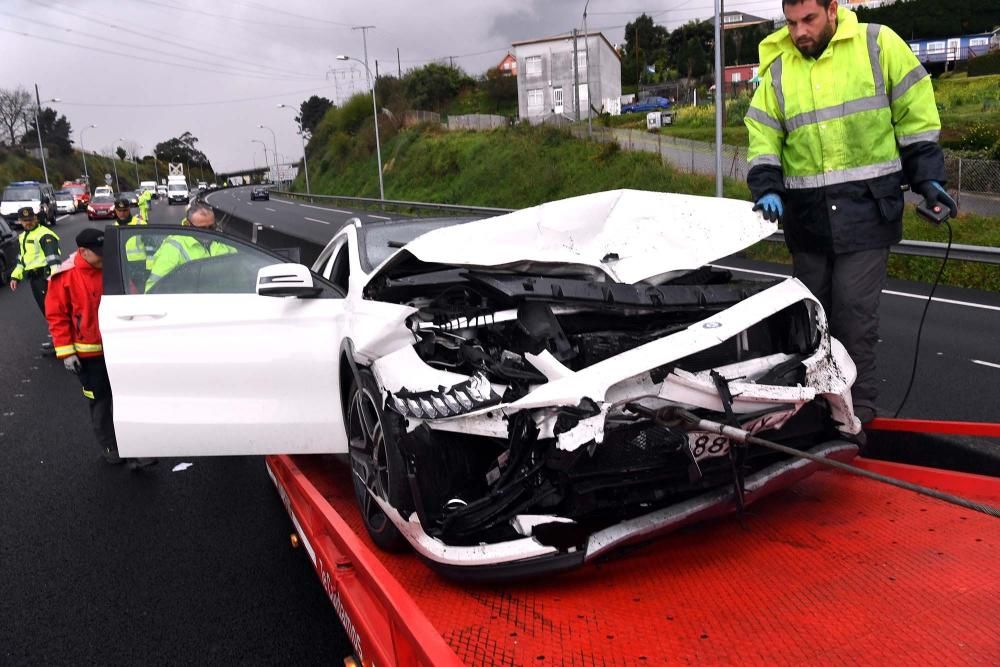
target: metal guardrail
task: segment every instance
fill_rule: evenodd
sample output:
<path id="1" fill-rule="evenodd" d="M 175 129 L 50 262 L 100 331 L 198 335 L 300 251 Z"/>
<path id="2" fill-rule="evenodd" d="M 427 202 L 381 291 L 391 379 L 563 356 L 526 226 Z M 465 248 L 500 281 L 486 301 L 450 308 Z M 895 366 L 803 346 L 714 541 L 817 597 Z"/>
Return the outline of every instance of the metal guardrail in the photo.
<path id="1" fill-rule="evenodd" d="M 514 209 L 392 200 L 383 200 L 371 198 L 309 194 L 274 190 L 273 194 L 296 198 L 343 204 L 356 208 L 356 204 L 361 204 L 361 208 L 377 208 L 381 210 L 398 210 L 402 212 L 443 212 L 457 214 L 501 215 L 515 211 Z M 959 244 L 952 244 L 948 259 L 955 261 L 965 261 L 989 264 L 1000 264 L 1000 248 Z M 893 254 L 943 259 L 948 245 L 941 243 L 911 240 L 904 240 L 890 248 Z M 765 239 L 770 242 L 784 242 L 783 232 L 779 231 Z"/>
<path id="2" fill-rule="evenodd" d="M 272 190 L 272 194 L 301 199 L 343 204 L 353 208 L 388 210 L 398 210 L 402 212 L 419 211 L 441 212 L 455 214 L 468 214 L 501 215 L 512 212 L 516 209 L 461 205 L 431 203 L 427 202 L 415 202 L 399 200 L 382 200 L 374 198 L 322 195 L 276 190 Z"/>

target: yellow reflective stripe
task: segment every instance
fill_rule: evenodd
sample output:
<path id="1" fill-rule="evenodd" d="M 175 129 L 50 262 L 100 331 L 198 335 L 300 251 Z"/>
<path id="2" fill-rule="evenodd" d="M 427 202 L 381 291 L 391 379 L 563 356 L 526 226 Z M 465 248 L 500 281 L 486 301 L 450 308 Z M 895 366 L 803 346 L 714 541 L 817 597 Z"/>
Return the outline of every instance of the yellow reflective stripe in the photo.
<path id="1" fill-rule="evenodd" d="M 747 117 L 775 130 L 779 132 L 784 132 L 784 128 L 782 125 L 780 120 L 773 118 L 765 111 L 756 107 L 750 107 L 747 112 Z"/>
<path id="2" fill-rule="evenodd" d="M 862 98 L 808 112 L 804 112 L 786 120 L 788 133 L 807 125 L 838 119 L 852 114 L 881 109 L 889 107 L 889 99 L 884 95 L 877 95 L 872 97 Z"/>
<path id="3" fill-rule="evenodd" d="M 799 189 L 816 188 L 854 181 L 865 180 L 876 178 L 898 172 L 902 170 L 902 164 L 899 157 L 882 163 L 838 170 L 833 170 L 817 175 L 793 176 L 785 176 L 784 180 L 786 188 L 793 189 Z"/>
<path id="4" fill-rule="evenodd" d="M 764 154 L 753 158 L 748 163 L 751 168 L 758 165 L 762 165 L 781 166 L 780 158 L 776 155 L 770 154 Z"/>
<path id="5" fill-rule="evenodd" d="M 60 358 L 71 355 L 71 354 L 75 353 L 76 349 L 74 345 L 69 345 L 65 346 L 55 346 L 55 352 L 56 356 Z"/>
<path id="6" fill-rule="evenodd" d="M 881 27 L 881 24 L 869 24 L 867 28 L 867 47 L 874 80 L 876 96 L 886 95 L 886 90 L 883 73 L 879 58 L 880 47 L 878 43 L 878 38 Z"/>
<path id="7" fill-rule="evenodd" d="M 92 344 L 94 343 L 85 343 L 77 342 L 74 344 L 76 351 L 85 353 L 90 352 L 101 352 L 103 348 L 101 343 Z"/>
<path id="8" fill-rule="evenodd" d="M 95 400 L 95 396 L 93 392 L 89 390 L 85 389 L 83 389 L 83 395 L 87 398 L 93 400 Z"/>

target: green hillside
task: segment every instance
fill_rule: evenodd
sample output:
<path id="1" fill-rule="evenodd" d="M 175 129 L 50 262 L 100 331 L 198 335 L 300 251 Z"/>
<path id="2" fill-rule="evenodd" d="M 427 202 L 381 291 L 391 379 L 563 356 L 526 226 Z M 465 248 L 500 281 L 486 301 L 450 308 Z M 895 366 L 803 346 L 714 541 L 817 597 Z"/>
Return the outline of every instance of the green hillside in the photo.
<path id="1" fill-rule="evenodd" d="M 520 125 L 513 128 L 482 132 L 449 132 L 430 125 L 403 131 L 383 143 L 386 199 L 518 208 L 576 195 L 619 188 L 629 188 L 703 195 L 714 194 L 714 178 L 680 172 L 663 163 L 653 154 L 621 151 L 616 144 L 606 145 L 575 139 L 564 130 Z M 323 132 L 322 141 L 309 144 L 313 193 L 378 198 L 378 178 L 369 117 L 367 126 L 361 121 L 353 132 L 339 131 Z M 1000 277 L 994 267 L 953 261 L 945 275 L 945 284 L 1000 291 Z M 964 214 L 954 226 L 956 243 L 1000 246 L 1000 229 L 993 219 Z M 935 259 L 893 256 L 891 276 L 923 280 L 932 279 L 940 263 Z M 909 210 L 905 216 L 906 238 L 943 242 L 947 239 L 944 230 L 929 226 Z M 772 261 L 790 261 L 782 245 L 764 242 L 750 251 L 751 256 Z M 745 183 L 726 179 L 724 192 L 728 197 L 750 199 Z M 292 189 L 305 191 L 300 177 Z"/>

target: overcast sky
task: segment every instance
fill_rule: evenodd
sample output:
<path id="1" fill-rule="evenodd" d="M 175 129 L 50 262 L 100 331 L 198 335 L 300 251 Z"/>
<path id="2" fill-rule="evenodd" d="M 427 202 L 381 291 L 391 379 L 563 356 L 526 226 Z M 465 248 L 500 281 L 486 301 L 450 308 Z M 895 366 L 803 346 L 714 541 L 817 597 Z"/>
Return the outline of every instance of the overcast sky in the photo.
<path id="1" fill-rule="evenodd" d="M 137 142 L 148 155 L 156 143 L 190 130 L 219 172 L 263 163 L 263 151 L 252 139 L 266 140 L 270 154 L 273 138 L 259 123 L 274 129 L 279 154 L 288 161 L 300 158 L 301 147 L 293 119 L 296 112 L 276 108 L 279 102 L 296 107 L 312 93 L 340 100 L 365 87 L 363 68 L 334 60 L 340 52 L 363 60 L 362 35 L 351 26 L 375 25 L 368 35 L 369 66 L 396 73 L 398 47 L 403 71 L 436 60 L 453 62 L 475 76 L 498 62 L 514 41 L 562 33 L 582 25 L 583 0 L 427 0 L 423 2 L 376 0 L 218 0 L 0 0 L 0 87 L 39 84 L 42 101 L 58 97 L 62 102 L 47 104 L 69 117 L 78 148 L 80 129 L 97 124 L 83 136 L 86 149 L 99 151 L 119 145 L 119 136 Z M 669 29 L 692 19 L 712 17 L 712 0 L 590 0 L 589 29 L 602 30 L 612 43 L 622 42 L 625 24 L 644 11 Z M 780 0 L 746 0 L 727 3 L 726 10 L 739 9 L 769 18 L 780 14 Z"/>

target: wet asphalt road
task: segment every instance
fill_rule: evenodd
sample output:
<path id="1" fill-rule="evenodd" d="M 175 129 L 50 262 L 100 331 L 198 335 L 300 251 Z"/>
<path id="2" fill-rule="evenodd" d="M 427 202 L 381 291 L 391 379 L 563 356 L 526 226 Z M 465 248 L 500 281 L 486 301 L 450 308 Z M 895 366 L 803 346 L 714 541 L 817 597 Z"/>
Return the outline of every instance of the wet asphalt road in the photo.
<path id="1" fill-rule="evenodd" d="M 37 349 L 47 330 L 27 288 L 15 292 L 0 290 L 0 442 L 5 461 L 0 470 L 0 650 L 1 665 L 238 664 L 338 664 L 350 646 L 304 552 L 288 544 L 292 526 L 259 457 L 199 459 L 187 471 L 170 471 L 181 460 L 165 460 L 147 472 L 135 473 L 102 463 L 89 424 L 86 404 L 77 381 L 54 359 L 41 357 Z M 87 223 L 84 213 L 63 219 L 55 228 L 66 252 L 75 249 L 74 237 Z M 152 222 L 179 221 L 184 208 L 153 202 Z"/>

